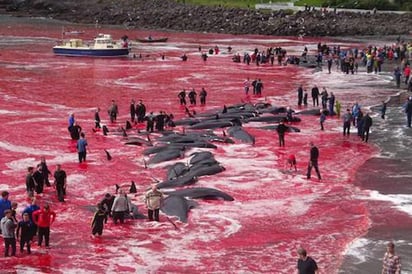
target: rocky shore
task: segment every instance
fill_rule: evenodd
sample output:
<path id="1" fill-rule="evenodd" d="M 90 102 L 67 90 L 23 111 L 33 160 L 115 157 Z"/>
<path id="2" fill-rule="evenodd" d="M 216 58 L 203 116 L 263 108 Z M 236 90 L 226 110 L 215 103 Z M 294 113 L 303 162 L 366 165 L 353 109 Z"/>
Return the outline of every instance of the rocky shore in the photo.
<path id="1" fill-rule="evenodd" d="M 239 34 L 254 34 L 284 36 L 296 36 L 300 35 L 315 36 L 396 35 L 410 34 L 412 27 L 412 13 L 399 14 L 379 13 L 328 12 L 324 14 L 321 10 L 313 11 L 301 11 L 294 13 L 288 10 L 270 11 L 262 11 L 251 9 L 244 9 L 217 7 L 194 6 L 172 0 L 81 0 L 72 1 L 66 0 L 59 1 L 51 0 L 0 0 L 0 13 L 17 16 L 39 16 L 68 21 L 76 23 L 124 25 L 129 28 L 200 32 Z"/>

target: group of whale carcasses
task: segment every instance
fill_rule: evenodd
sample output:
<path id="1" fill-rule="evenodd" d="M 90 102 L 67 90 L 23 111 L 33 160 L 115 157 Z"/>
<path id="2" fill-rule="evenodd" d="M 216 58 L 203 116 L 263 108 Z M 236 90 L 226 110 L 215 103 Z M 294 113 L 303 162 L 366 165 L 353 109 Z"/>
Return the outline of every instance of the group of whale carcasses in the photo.
<path id="1" fill-rule="evenodd" d="M 236 142 L 248 143 L 254 145 L 256 139 L 241 126 L 246 123 L 261 122 L 268 124 L 258 128 L 275 131 L 279 123 L 286 120 L 287 107 L 275 107 L 267 103 L 261 103 L 253 104 L 247 103 L 225 107 L 220 111 L 201 113 L 197 114 L 192 117 L 175 120 L 175 126 L 181 127 L 181 131 L 165 131 L 159 132 L 161 136 L 156 138 L 152 135 L 139 131 L 137 135 L 129 134 L 122 127 L 122 133 L 126 140 L 125 145 L 131 145 L 146 146 L 143 152 L 144 157 L 149 159 L 144 161 L 146 167 L 165 162 L 190 157 L 183 162 L 177 162 L 167 167 L 167 173 L 163 181 L 157 181 L 157 187 L 167 195 L 161 208 L 162 212 L 169 216 L 176 216 L 181 222 L 187 222 L 189 210 L 198 204 L 192 199 L 221 199 L 227 201 L 234 201 L 232 196 L 218 189 L 192 186 L 203 176 L 210 176 L 224 171 L 225 169 L 214 157 L 212 150 L 217 148 L 216 143 L 232 144 Z M 299 122 L 300 118 L 295 115 L 303 114 L 319 115 L 320 109 L 310 109 L 296 113 L 291 122 Z M 299 129 L 289 124 L 288 132 L 299 132 Z M 192 148 L 200 148 L 195 152 L 189 153 Z M 222 135 L 215 134 L 219 131 Z"/>

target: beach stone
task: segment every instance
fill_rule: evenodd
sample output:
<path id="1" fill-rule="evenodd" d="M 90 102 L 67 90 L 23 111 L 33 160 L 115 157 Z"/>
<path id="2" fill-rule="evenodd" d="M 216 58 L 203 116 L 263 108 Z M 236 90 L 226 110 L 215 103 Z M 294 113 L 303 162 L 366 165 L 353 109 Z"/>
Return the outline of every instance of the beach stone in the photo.
<path id="1" fill-rule="evenodd" d="M 298 36 L 302 34 L 309 36 L 344 36 L 367 35 L 402 35 L 409 34 L 410 24 L 412 20 L 412 13 L 399 14 L 373 13 L 340 12 L 336 14 L 332 12 L 323 13 L 320 9 L 313 11 L 299 11 L 294 14 L 288 10 L 268 11 L 263 11 L 251 9 L 229 8 L 222 6 L 210 7 L 185 4 L 184 1 L 162 0 L 121 0 L 117 1 L 105 0 L 80 0 L 74 1 L 64 0 L 60 1 L 50 0 L 2 0 L 0 4 L 0 13 L 22 16 L 39 16 L 69 21 L 74 23 L 101 24 L 124 25 L 130 28 L 201 32 L 225 33 L 234 34 L 254 34 L 284 36 Z"/>

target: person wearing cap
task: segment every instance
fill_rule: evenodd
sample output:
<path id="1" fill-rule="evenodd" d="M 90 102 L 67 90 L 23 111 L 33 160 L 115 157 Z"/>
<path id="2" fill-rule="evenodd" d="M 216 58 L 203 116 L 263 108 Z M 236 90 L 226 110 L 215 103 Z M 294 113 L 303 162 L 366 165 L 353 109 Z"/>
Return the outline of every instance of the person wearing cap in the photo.
<path id="1" fill-rule="evenodd" d="M 4 211 L 4 216 L 1 220 L 0 222 L 0 226 L 2 231 L 2 235 L 4 239 L 5 249 L 5 257 L 9 257 L 9 252 L 10 246 L 12 250 L 11 252 L 11 256 L 16 256 L 16 245 L 15 230 L 17 226 L 17 225 L 14 221 L 12 216 L 12 212 L 9 208 Z"/>
<path id="2" fill-rule="evenodd" d="M 159 191 L 156 184 L 153 184 L 151 188 L 148 192 L 145 193 L 144 200 L 146 205 L 148 209 L 148 215 L 149 221 L 153 221 L 153 214 L 154 216 L 154 220 L 158 222 L 159 222 L 159 213 L 163 200 L 163 193 Z"/>
<path id="3" fill-rule="evenodd" d="M 319 272 L 317 264 L 315 260 L 309 256 L 307 256 L 307 251 L 303 248 L 299 248 L 297 251 L 299 257 L 297 263 L 297 274 L 318 274 Z"/>
<path id="4" fill-rule="evenodd" d="M 49 208 L 51 207 L 47 204 L 45 204 L 42 209 L 36 210 L 33 214 L 33 219 L 34 223 L 38 226 L 38 247 L 42 246 L 43 237 L 44 239 L 46 248 L 49 248 L 50 227 L 55 220 L 56 216 L 56 213 Z"/>

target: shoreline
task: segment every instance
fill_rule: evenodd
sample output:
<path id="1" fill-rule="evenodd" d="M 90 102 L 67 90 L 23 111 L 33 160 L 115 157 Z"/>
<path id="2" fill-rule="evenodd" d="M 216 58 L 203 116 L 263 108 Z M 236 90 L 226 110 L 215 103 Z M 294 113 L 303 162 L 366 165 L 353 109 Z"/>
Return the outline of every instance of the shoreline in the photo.
<path id="1" fill-rule="evenodd" d="M 195 211 L 194 212 L 194 213 L 194 214 L 200 214 Z M 313 118 L 313 122 L 314 121 L 317 119 Z M 351 142 L 353 142 L 352 138 L 350 141 Z M 297 184 L 301 183 L 300 180 Z M 326 75 L 320 75 L 324 77 Z M 338 122 L 336 123 L 340 125 L 340 123 Z M 358 145 L 357 142 L 356 140 L 356 145 Z M 335 130 L 335 128 L 331 129 L 334 130 Z M 305 183 L 302 183 L 303 186 Z M 262 99 L 264 98 L 260 98 L 258 99 Z M 357 272 L 353 272 L 351 273 L 355 273 Z M 331 120 L 334 119 L 333 117 Z M 303 163 L 303 162 L 304 161 L 300 162 Z M 89 167 L 92 168 L 92 166 Z M 315 186 L 317 185 L 315 184 L 314 184 Z M 334 77 L 329 77 L 332 78 Z M 295 102 L 294 100 L 293 102 Z M 304 156 L 306 156 L 305 154 Z M 195 215 L 197 216 L 199 215 Z M 333 243 L 332 241 L 331 243 Z M 272 242 L 271 244 L 273 244 Z M 343 78 L 343 77 L 342 76 L 342 78 Z M 294 98 L 294 97 L 293 96 L 293 98 Z M 334 122 L 335 122 L 335 121 L 334 120 Z M 331 122 L 331 124 L 332 124 L 332 123 Z M 317 132 L 318 132 L 318 131 L 317 130 Z M 339 130 L 339 132 L 340 132 L 340 131 Z M 337 135 L 336 134 L 336 136 L 337 136 Z M 354 139 L 354 138 L 353 137 L 353 139 Z M 355 142 L 354 141 L 354 143 L 355 143 Z M 303 156 L 303 155 L 302 154 L 302 156 Z M 273 159 L 272 158 L 272 160 L 273 160 Z M 280 161 L 279 162 L 280 164 Z M 153 171 L 153 170 L 152 169 L 152 171 Z M 351 173 L 350 172 L 350 174 L 351 174 Z M 352 175 L 351 176 L 352 178 Z M 319 188 L 319 185 L 318 186 Z M 142 246 L 142 248 L 143 248 L 143 247 Z"/>
<path id="2" fill-rule="evenodd" d="M 337 13 L 318 10 L 314 11 L 300 11 L 290 14 L 289 10 L 279 10 L 268 12 L 251 9 L 199 6 L 194 6 L 170 0 L 155 0 L 151 1 L 139 0 L 125 0 L 121 4 L 107 0 L 80 0 L 75 3 L 66 2 L 61 3 L 51 0 L 44 0 L 39 3 L 24 3 L 11 8 L 3 7 L 0 13 L 23 16 L 39 16 L 78 23 L 119 25 L 131 29 L 166 30 L 234 34 L 257 34 L 262 35 L 285 36 L 333 37 L 355 35 L 410 35 L 409 31 L 412 13 L 401 14 L 397 15 L 380 13 L 363 13 L 343 11 Z M 189 16 L 181 16 L 185 13 Z"/>

